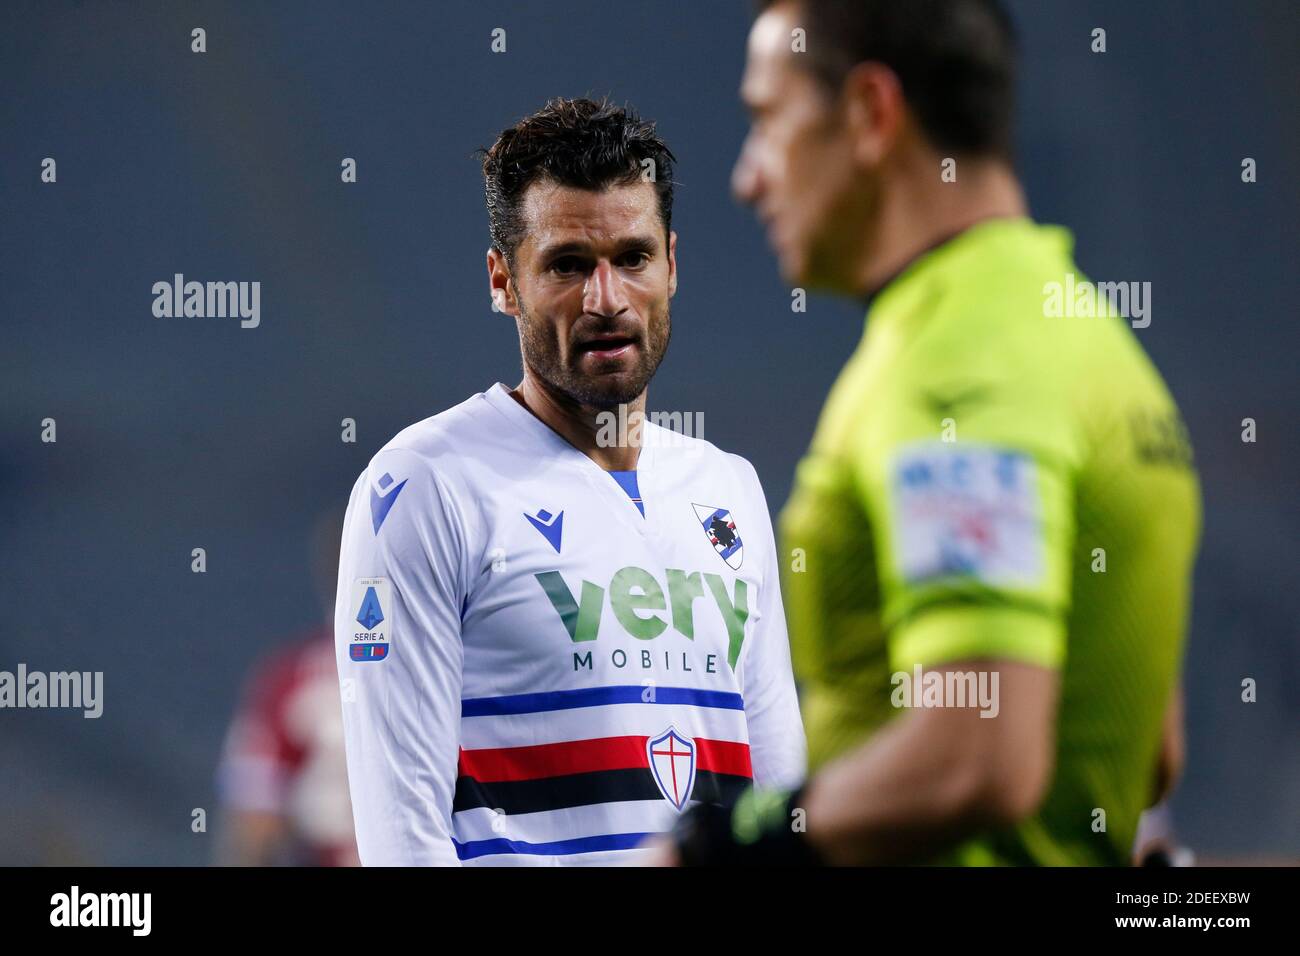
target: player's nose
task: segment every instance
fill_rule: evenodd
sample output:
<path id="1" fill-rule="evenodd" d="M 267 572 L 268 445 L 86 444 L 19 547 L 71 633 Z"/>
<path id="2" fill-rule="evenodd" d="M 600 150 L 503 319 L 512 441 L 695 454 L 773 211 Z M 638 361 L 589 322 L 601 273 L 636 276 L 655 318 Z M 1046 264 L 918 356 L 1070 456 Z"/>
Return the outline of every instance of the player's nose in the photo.
<path id="1" fill-rule="evenodd" d="M 608 259 L 600 259 L 589 274 L 584 291 L 583 309 L 587 313 L 605 316 L 615 316 L 629 308 L 625 289 L 617 271 Z"/>

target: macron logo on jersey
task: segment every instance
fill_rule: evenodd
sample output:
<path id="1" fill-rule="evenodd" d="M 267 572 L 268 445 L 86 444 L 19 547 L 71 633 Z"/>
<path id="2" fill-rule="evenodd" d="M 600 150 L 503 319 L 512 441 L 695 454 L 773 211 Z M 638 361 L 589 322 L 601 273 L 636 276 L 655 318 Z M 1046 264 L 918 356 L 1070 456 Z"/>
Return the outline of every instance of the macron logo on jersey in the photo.
<path id="1" fill-rule="evenodd" d="M 553 516 L 544 508 L 535 516 L 524 513 L 529 522 L 540 532 L 553 547 L 558 554 L 561 550 L 561 543 L 563 512 Z"/>
<path id="2" fill-rule="evenodd" d="M 378 481 L 379 487 L 387 492 L 382 496 L 372 487 L 370 491 L 370 502 L 374 531 L 377 535 L 382 524 L 407 481 L 405 479 L 390 491 L 386 490 L 393 485 L 394 480 L 389 473 L 385 473 Z"/>

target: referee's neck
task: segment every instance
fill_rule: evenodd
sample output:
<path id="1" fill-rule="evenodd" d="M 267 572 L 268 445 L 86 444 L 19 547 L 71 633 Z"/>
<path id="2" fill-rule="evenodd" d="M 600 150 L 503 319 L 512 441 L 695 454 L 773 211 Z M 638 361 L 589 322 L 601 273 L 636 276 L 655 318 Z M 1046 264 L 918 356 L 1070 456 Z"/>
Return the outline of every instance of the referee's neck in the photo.
<path id="1" fill-rule="evenodd" d="M 865 245 L 856 283 L 860 298 L 870 301 L 919 258 L 981 222 L 991 219 L 1025 217 L 1029 211 L 1022 187 L 1010 166 L 1002 160 L 957 160 L 953 172 L 956 178 L 948 181 L 940 175 L 940 159 L 933 162 L 914 162 L 897 169 L 882 183 L 880 208 L 872 239 Z"/>

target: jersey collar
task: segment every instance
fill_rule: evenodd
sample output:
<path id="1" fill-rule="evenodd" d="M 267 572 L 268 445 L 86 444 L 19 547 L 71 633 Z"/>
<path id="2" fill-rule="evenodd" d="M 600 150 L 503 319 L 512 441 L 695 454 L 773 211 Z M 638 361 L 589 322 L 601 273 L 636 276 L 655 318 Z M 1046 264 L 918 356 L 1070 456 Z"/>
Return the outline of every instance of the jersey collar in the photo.
<path id="1" fill-rule="evenodd" d="M 1039 228 L 1033 220 L 1025 216 L 987 218 L 954 233 L 945 236 L 918 252 L 901 267 L 865 295 L 864 310 L 868 312 L 884 298 L 891 297 L 897 289 L 910 285 L 920 276 L 928 275 L 969 247 L 979 248 L 983 240 L 1003 235 L 1009 231 L 1014 233 Z"/>
<path id="2" fill-rule="evenodd" d="M 596 470 L 602 471 L 601 467 L 561 435 L 530 412 L 510 394 L 510 388 L 502 383 L 497 382 L 483 394 L 485 399 L 508 419 L 540 441 L 543 445 L 554 453 L 576 455 Z M 653 461 L 655 442 L 651 439 L 642 446 L 635 471 L 643 477 Z M 649 430 L 659 427 L 648 420 L 643 425 L 642 437 L 647 438 Z"/>

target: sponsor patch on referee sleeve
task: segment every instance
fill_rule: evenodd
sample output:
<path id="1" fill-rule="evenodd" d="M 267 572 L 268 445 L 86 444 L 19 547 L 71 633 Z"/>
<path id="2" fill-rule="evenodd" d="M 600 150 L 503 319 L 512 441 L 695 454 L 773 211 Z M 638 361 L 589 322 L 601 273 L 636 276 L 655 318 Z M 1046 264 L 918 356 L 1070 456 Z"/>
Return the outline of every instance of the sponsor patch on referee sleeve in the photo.
<path id="1" fill-rule="evenodd" d="M 355 628 L 350 642 L 349 653 L 350 659 L 355 662 L 383 661 L 391 652 L 392 634 L 391 607 L 391 582 L 383 577 L 355 579 L 351 594 Z"/>
<path id="2" fill-rule="evenodd" d="M 928 442 L 901 449 L 890 471 L 891 518 L 895 557 L 905 582 L 912 583 L 946 577 L 972 578 L 995 586 L 1028 586 L 1040 583 L 1044 572 L 1043 528 L 1036 466 L 1032 457 L 1021 452 L 989 446 Z"/>

